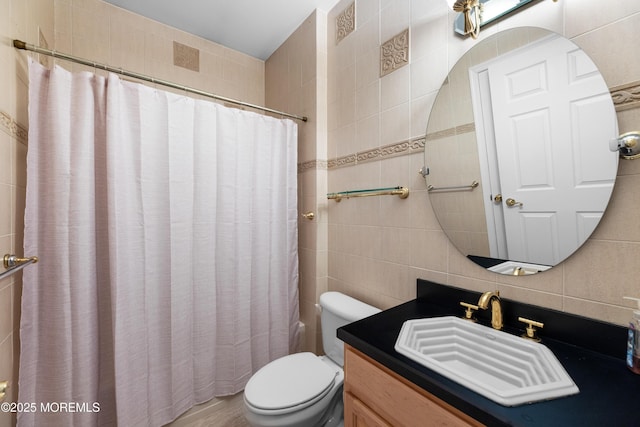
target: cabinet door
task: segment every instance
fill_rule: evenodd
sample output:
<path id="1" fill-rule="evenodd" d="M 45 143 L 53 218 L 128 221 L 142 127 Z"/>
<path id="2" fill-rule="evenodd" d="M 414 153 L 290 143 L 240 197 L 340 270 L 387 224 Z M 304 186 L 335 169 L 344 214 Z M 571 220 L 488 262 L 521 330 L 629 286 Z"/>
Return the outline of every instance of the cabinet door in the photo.
<path id="1" fill-rule="evenodd" d="M 345 427 L 352 426 L 375 426 L 414 427 L 437 426 L 460 427 L 481 426 L 482 424 L 450 405 L 389 370 L 372 359 L 349 346 L 345 344 Z M 347 405 L 359 409 L 347 409 Z M 355 400 L 360 403 L 354 405 Z"/>
<path id="2" fill-rule="evenodd" d="M 345 393 L 344 400 L 344 410 L 345 414 L 344 423 L 345 427 L 393 427 L 371 409 L 350 393 Z"/>

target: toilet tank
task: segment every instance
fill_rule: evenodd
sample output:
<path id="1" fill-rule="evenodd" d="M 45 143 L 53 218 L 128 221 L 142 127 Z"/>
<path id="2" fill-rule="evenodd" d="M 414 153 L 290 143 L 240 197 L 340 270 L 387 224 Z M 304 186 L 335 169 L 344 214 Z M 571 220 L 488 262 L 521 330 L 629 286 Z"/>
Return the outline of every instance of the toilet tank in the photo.
<path id="1" fill-rule="evenodd" d="M 382 311 L 377 308 L 362 302 L 339 292 L 325 292 L 320 297 L 320 306 L 322 307 L 321 320 L 321 329 L 323 346 L 325 354 L 337 364 L 340 366 L 344 366 L 344 349 L 343 342 L 336 336 L 338 328 L 345 325 L 372 315 Z"/>

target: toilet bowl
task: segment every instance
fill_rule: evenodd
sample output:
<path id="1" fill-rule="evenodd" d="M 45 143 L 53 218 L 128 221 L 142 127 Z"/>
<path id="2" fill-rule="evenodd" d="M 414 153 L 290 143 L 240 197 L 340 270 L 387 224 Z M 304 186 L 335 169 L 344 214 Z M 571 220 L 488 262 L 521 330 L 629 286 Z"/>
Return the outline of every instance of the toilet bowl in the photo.
<path id="1" fill-rule="evenodd" d="M 343 343 L 335 336 L 339 327 L 379 312 L 379 309 L 337 292 L 326 292 L 320 296 L 320 305 L 322 309 L 321 322 L 323 344 L 326 355 L 320 356 L 307 352 L 293 354 L 274 360 L 257 371 L 246 385 L 244 395 L 244 413 L 246 419 L 252 427 L 340 427 L 343 422 L 343 407 L 342 394 L 344 378 L 343 365 Z"/>
<path id="2" fill-rule="evenodd" d="M 277 359 L 256 372 L 245 389 L 244 397 L 245 403 L 245 416 L 250 425 L 264 427 L 305 427 L 326 425 L 333 412 L 331 406 L 335 409 L 339 402 L 342 411 L 341 399 L 336 399 L 336 395 L 341 398 L 344 374 L 342 368 L 324 356 L 319 357 L 312 353 L 306 352 L 294 354 Z"/>

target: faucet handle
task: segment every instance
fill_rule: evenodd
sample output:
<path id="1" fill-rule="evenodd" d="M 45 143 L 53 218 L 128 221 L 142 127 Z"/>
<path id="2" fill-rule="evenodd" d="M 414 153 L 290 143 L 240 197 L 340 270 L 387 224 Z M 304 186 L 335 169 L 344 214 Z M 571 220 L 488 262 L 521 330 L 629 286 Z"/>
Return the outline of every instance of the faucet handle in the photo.
<path id="1" fill-rule="evenodd" d="M 518 317 L 518 321 L 522 322 L 527 324 L 526 333 L 522 335 L 522 337 L 528 339 L 532 340 L 536 342 L 540 342 L 541 340 L 536 334 L 536 328 L 544 328 L 544 323 L 536 321 L 521 317 Z"/>
<path id="2" fill-rule="evenodd" d="M 476 320 L 473 316 L 474 312 L 480 308 L 476 305 L 464 302 L 460 302 L 460 306 L 466 307 L 464 318 L 464 319 L 468 320 L 473 321 L 475 322 Z"/>

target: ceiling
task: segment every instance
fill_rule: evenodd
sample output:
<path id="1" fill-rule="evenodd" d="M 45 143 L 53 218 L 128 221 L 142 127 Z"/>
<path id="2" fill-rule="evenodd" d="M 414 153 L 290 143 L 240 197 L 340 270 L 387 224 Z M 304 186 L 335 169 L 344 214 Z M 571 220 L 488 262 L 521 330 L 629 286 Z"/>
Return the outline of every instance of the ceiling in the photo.
<path id="1" fill-rule="evenodd" d="M 340 0 L 168 0 L 104 0 L 112 4 L 157 21 L 196 35 L 259 59 L 266 60 L 300 25 L 316 8 L 327 12 Z"/>

